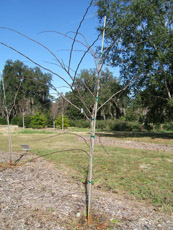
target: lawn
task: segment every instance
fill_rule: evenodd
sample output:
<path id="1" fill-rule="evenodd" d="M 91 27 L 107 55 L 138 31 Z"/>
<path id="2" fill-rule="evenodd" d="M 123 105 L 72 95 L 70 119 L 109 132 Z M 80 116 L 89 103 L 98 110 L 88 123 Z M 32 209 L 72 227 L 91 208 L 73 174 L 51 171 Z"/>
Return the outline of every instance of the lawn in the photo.
<path id="1" fill-rule="evenodd" d="M 173 186 L 172 182 L 173 174 L 173 169 L 172 165 L 173 161 L 173 154 L 168 152 L 161 152 L 134 149 L 128 149 L 105 145 L 104 146 L 109 154 L 108 155 L 100 145 L 95 145 L 94 167 L 93 172 L 94 187 L 104 190 L 109 190 L 116 193 L 125 194 L 144 200 L 148 203 L 151 203 L 167 212 L 172 211 L 173 205 Z M 84 129 L 80 130 L 75 129 L 76 133 L 75 134 L 67 133 L 58 133 L 58 131 L 50 131 L 18 130 L 16 129 L 12 134 L 12 139 L 13 151 L 21 151 L 20 144 L 28 144 L 34 154 L 39 156 L 46 155 L 45 157 L 54 162 L 57 166 L 57 170 L 65 170 L 68 168 L 69 173 L 73 178 L 82 182 L 86 181 L 88 170 L 88 165 L 89 159 L 87 153 L 89 153 L 89 149 L 84 141 L 77 141 L 77 139 L 81 137 L 76 136 L 78 130 L 80 135 L 82 131 L 84 135 L 89 135 Z M 144 142 L 153 143 L 159 144 L 160 143 L 172 144 L 171 134 L 166 134 L 163 136 L 160 134 L 145 135 L 122 133 L 114 134 L 111 138 L 127 139 Z M 4 134 L 0 134 L 0 150 L 8 151 L 8 136 Z M 110 134 L 103 135 L 109 138 Z"/>

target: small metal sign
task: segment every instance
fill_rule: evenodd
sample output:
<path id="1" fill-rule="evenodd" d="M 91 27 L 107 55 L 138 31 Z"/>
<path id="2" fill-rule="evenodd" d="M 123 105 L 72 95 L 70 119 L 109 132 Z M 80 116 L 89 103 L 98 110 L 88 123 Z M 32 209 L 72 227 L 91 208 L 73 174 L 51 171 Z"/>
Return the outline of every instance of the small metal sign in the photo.
<path id="1" fill-rule="evenodd" d="M 30 149 L 31 148 L 27 145 L 21 145 L 22 149 L 26 151 L 29 151 Z"/>

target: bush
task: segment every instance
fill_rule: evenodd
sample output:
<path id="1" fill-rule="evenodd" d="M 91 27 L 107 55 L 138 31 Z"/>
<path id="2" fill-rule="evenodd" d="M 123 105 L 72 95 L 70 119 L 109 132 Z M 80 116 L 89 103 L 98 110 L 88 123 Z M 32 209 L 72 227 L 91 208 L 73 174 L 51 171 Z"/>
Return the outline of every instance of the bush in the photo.
<path id="1" fill-rule="evenodd" d="M 144 129 L 148 131 L 154 130 L 153 129 L 153 125 L 151 123 L 145 122 L 144 125 Z"/>
<path id="2" fill-rule="evenodd" d="M 112 126 L 111 127 L 110 126 L 111 130 L 116 131 L 131 131 L 131 127 L 129 126 L 128 122 L 123 121 L 119 120 L 116 120 Z"/>
<path id="3" fill-rule="evenodd" d="M 26 128 L 30 128 L 31 118 L 33 116 L 29 115 L 26 115 L 24 118 L 24 124 Z"/>
<path id="4" fill-rule="evenodd" d="M 128 108 L 126 111 L 126 113 L 125 120 L 128 121 L 135 121 L 137 118 L 133 108 Z"/>
<path id="5" fill-rule="evenodd" d="M 13 117 L 11 121 L 11 124 L 16 125 L 20 126 L 18 127 L 23 127 L 23 117 L 21 116 L 15 116 L 17 117 Z M 24 118 L 24 125 L 26 128 L 30 128 L 31 126 L 30 125 L 31 121 L 31 117 L 33 116 L 30 115 L 25 115 Z"/>
<path id="6" fill-rule="evenodd" d="M 163 125 L 163 129 L 167 130 L 168 131 L 173 131 L 173 122 L 168 122 L 170 123 L 167 123 Z"/>
<path id="7" fill-rule="evenodd" d="M 110 128 L 112 129 L 110 130 L 117 131 L 141 131 L 141 125 L 137 122 L 129 122 L 120 120 L 116 120 Z"/>
<path id="8" fill-rule="evenodd" d="M 90 124 L 89 121 L 85 120 L 70 120 L 70 126 L 74 127 L 83 128 L 90 128 Z"/>
<path id="9" fill-rule="evenodd" d="M 158 131 L 161 130 L 161 124 L 159 123 L 157 123 L 153 125 L 155 131 L 156 130 Z"/>
<path id="10" fill-rule="evenodd" d="M 6 118 L 4 118 L 0 117 L 0 124 L 2 125 L 6 125 L 7 123 Z"/>
<path id="11" fill-rule="evenodd" d="M 56 127 L 57 126 L 59 126 L 57 127 L 62 128 L 62 115 L 60 115 L 57 119 L 58 120 L 55 120 Z M 68 128 L 70 125 L 69 126 L 69 121 L 67 117 L 64 116 L 63 118 L 64 122 L 63 126 L 64 128 Z"/>
<path id="12" fill-rule="evenodd" d="M 11 120 L 11 124 L 16 125 L 18 125 L 20 127 L 24 126 L 23 125 L 22 117 L 20 116 L 15 116 L 17 117 L 13 117 Z"/>
<path id="13" fill-rule="evenodd" d="M 31 120 L 30 125 L 31 128 L 37 128 L 37 129 L 41 128 L 45 128 L 45 127 L 47 124 L 47 119 L 45 115 L 43 114 L 41 114 L 37 112 L 35 115 L 31 116 Z"/>
<path id="14" fill-rule="evenodd" d="M 97 128 L 103 130 L 111 130 L 112 125 L 113 127 L 114 120 L 98 120 L 96 124 Z"/>
<path id="15" fill-rule="evenodd" d="M 142 128 L 140 123 L 136 122 L 129 122 L 130 128 L 131 126 L 132 131 L 142 131 Z"/>
<path id="16" fill-rule="evenodd" d="M 129 122 L 121 120 L 97 120 L 96 127 L 97 129 L 104 130 L 121 131 L 141 131 L 141 124 L 137 122 Z M 84 120 L 72 120 L 74 121 L 70 121 L 70 125 L 74 127 L 85 128 L 90 128 L 90 123 L 88 121 Z"/>

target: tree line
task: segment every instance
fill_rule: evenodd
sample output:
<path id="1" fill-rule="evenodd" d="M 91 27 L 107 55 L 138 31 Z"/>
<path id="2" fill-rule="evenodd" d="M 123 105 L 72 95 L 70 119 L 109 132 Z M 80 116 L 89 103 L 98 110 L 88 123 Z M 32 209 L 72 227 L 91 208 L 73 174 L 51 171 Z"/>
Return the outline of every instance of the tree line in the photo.
<path id="1" fill-rule="evenodd" d="M 73 91 L 66 92 L 65 97 L 80 108 L 81 108 L 81 113 L 69 104 L 60 96 L 53 98 L 50 94 L 50 90 L 52 77 L 51 74 L 42 72 L 39 67 L 31 68 L 25 65 L 20 60 L 15 61 L 7 60 L 6 64 L 3 71 L 3 76 L 5 89 L 3 89 L 1 80 L 0 87 L 0 102 L 1 106 L 0 109 L 1 123 L 4 123 L 6 116 L 5 105 L 10 112 L 9 116 L 11 123 L 22 126 L 22 117 L 25 117 L 25 126 L 28 127 L 40 128 L 44 126 L 55 127 L 55 121 L 63 114 L 70 120 L 72 125 L 76 125 L 78 120 L 79 125 L 88 126 L 84 123 L 79 122 L 79 120 L 86 120 L 82 112 L 83 106 L 81 102 L 78 98 L 78 92 L 85 101 L 87 108 L 91 109 L 92 102 L 96 98 L 89 92 L 94 92 L 94 87 L 96 86 L 97 76 L 96 70 L 92 69 L 85 69 L 81 71 L 78 77 L 77 76 L 74 83 L 77 87 L 79 92 Z M 157 106 L 156 110 L 152 110 L 156 102 L 152 104 L 148 97 L 148 90 L 144 90 L 133 95 L 131 95 L 131 90 L 130 89 L 121 92 L 118 97 L 114 97 L 103 107 L 98 112 L 97 119 L 105 121 L 105 125 L 107 120 L 115 120 L 120 119 L 126 121 L 136 121 L 148 125 L 151 123 L 160 123 L 173 121 L 170 104 L 170 109 L 165 110 L 165 104 L 160 102 L 160 97 L 157 97 Z M 116 92 L 121 91 L 124 86 L 118 78 L 117 79 L 107 67 L 101 74 L 99 103 L 98 107 L 104 103 L 104 101 Z M 4 101 L 4 97 L 3 90 L 5 90 L 6 96 L 6 101 Z M 160 115 L 156 112 L 160 109 Z M 102 124 L 102 128 L 107 126 Z"/>
<path id="2" fill-rule="evenodd" d="M 98 16 L 100 20 L 106 16 L 107 18 L 107 26 L 105 32 L 106 41 L 105 54 L 105 61 L 114 67 L 118 66 L 120 69 L 120 76 L 124 81 L 128 81 L 132 79 L 136 76 L 136 79 L 133 83 L 131 90 L 133 97 L 132 106 L 139 110 L 145 107 L 145 118 L 146 122 L 158 123 L 173 120 L 173 61 L 172 57 L 173 53 L 173 32 L 172 28 L 173 22 L 173 5 L 171 0 L 160 0 L 156 1 L 150 0 L 130 0 L 126 1 L 118 0 L 97 0 L 96 4 L 98 8 Z M 97 29 L 102 30 L 102 25 Z"/>
<path id="3" fill-rule="evenodd" d="M 97 118 L 98 120 L 119 119 L 124 119 L 128 121 L 138 121 L 144 124 L 157 123 L 173 122 L 173 67 L 172 63 L 173 45 L 173 36 L 172 23 L 173 25 L 172 2 L 169 0 L 160 0 L 156 1 L 150 0 L 130 0 L 126 1 L 118 0 L 98 0 L 90 2 L 97 7 L 97 13 L 100 20 L 100 24 L 97 29 L 100 34 L 104 29 L 105 35 L 105 45 L 102 53 L 100 54 L 100 48 L 96 49 L 97 56 L 101 55 L 101 59 L 102 65 L 107 64 L 113 67 L 119 67 L 120 71 L 120 78 L 118 79 L 107 69 L 102 70 L 100 81 L 100 91 Z M 82 110 L 85 106 L 85 116 L 91 113 L 93 101 L 95 100 L 95 93 L 97 82 L 97 70 L 91 69 L 82 70 L 77 76 L 78 68 L 76 69 L 71 87 L 71 91 L 67 92 L 65 96 L 72 104 L 77 106 L 78 110 L 63 100 L 61 96 L 56 97 L 56 102 L 53 102 L 49 93 L 51 84 L 52 75 L 48 73 L 43 74 L 39 67 L 29 68 L 19 61 L 12 62 L 8 60 L 3 71 L 7 97 L 6 105 L 10 113 L 10 120 L 19 115 L 24 114 L 32 115 L 38 111 L 45 114 L 54 122 L 62 108 L 63 103 L 63 110 L 71 120 L 84 119 Z M 0 101 L 1 105 L 0 112 L 1 117 L 5 117 L 4 101 L 3 96 L 2 83 Z M 71 77 L 70 70 L 70 62 L 67 70 L 59 59 L 54 55 L 61 66 Z M 108 103 L 102 106 L 111 95 L 115 95 Z M 104 28 L 102 20 L 106 15 L 106 25 Z M 87 50 L 81 60 L 81 62 L 86 53 L 90 51 L 90 47 L 86 46 Z M 131 81 L 130 87 L 123 89 Z M 73 47 L 76 37 L 75 37 L 72 46 L 71 52 L 73 52 Z M 116 96 L 116 91 L 121 93 Z M 19 94 L 16 98 L 16 92 Z M 2 45 L 8 46 L 1 42 Z M 81 112 L 78 111 L 81 107 Z"/>

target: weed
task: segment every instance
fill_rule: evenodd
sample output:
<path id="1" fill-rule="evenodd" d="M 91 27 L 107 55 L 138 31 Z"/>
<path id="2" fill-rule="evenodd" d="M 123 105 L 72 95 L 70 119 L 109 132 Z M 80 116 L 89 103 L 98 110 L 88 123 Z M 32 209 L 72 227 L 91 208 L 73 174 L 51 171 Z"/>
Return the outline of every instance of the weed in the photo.
<path id="1" fill-rule="evenodd" d="M 118 220 L 116 219 L 111 219 L 111 221 L 110 219 L 111 223 L 116 224 L 118 223 Z"/>

